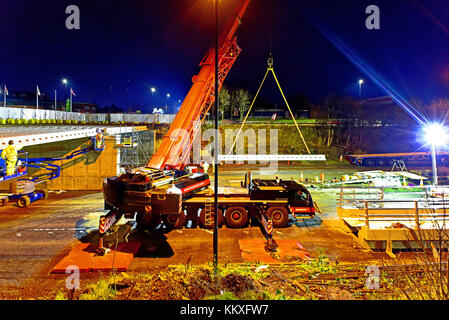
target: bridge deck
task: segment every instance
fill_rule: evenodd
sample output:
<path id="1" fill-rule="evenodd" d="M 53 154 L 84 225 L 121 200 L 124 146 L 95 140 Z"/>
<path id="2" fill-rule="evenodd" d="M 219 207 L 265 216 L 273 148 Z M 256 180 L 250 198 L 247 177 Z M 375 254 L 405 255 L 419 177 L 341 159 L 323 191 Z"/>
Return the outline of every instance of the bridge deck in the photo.
<path id="1" fill-rule="evenodd" d="M 13 140 L 17 146 L 28 146 L 62 141 L 82 138 L 95 137 L 97 128 L 105 129 L 105 135 L 116 135 L 125 133 L 129 133 L 133 131 L 142 131 L 148 129 L 144 126 L 137 127 L 101 126 L 73 126 L 10 126 L 0 127 L 0 150 L 7 146 L 9 141 Z"/>

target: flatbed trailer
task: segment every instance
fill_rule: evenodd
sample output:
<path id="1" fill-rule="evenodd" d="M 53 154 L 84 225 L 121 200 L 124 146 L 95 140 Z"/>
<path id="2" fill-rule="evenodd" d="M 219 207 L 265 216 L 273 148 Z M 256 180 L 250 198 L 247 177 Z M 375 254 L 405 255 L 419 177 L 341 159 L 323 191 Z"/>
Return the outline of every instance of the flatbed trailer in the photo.
<path id="1" fill-rule="evenodd" d="M 226 225 L 231 228 L 242 228 L 255 219 L 261 221 L 262 218 L 271 219 L 273 223 L 273 227 L 278 228 L 287 226 L 290 214 L 299 219 L 311 218 L 315 216 L 316 211 L 316 205 L 307 189 L 300 184 L 294 181 L 252 179 L 247 176 L 244 181 L 252 181 L 249 185 L 242 181 L 242 187 L 219 187 L 218 204 L 219 211 L 218 218 L 218 226 Z M 115 211 L 117 216 L 123 215 L 127 218 L 135 218 L 138 225 L 147 228 L 154 228 L 162 222 L 169 228 L 182 228 L 188 220 L 204 228 L 212 228 L 214 224 L 214 191 L 210 186 L 208 176 L 205 185 L 200 187 L 193 193 L 167 193 L 168 189 L 177 184 L 139 191 L 133 190 L 118 190 L 110 180 L 104 185 L 105 203 L 105 210 Z M 123 183 L 116 183 L 119 188 L 123 187 Z M 179 190 L 189 190 L 185 188 Z"/>
<path id="2" fill-rule="evenodd" d="M 315 214 L 315 207 L 290 207 L 288 198 L 272 199 L 252 199 L 246 188 L 232 187 L 219 188 L 218 202 L 219 212 L 219 226 L 225 224 L 229 227 L 234 228 L 239 228 L 244 226 L 252 219 L 259 219 L 261 214 L 266 214 L 268 218 L 273 219 L 273 227 L 284 227 L 287 225 L 289 212 L 295 217 L 312 218 Z M 212 187 L 196 194 L 190 198 L 183 201 L 183 207 L 186 213 L 186 219 L 194 220 L 197 215 L 199 218 L 199 224 L 205 228 L 213 228 L 213 219 L 207 219 L 208 209 L 208 203 L 212 208 L 214 199 L 214 193 Z M 207 224 L 208 220 L 212 223 Z"/>
<path id="3" fill-rule="evenodd" d="M 402 161 L 408 166 L 431 166 L 431 152 L 413 152 L 411 153 L 395 153 L 373 154 L 346 155 L 345 158 L 349 163 L 361 166 L 372 167 L 376 166 L 379 167 L 389 167 L 393 166 L 395 160 L 398 161 Z M 438 165 L 449 165 L 449 152 L 439 151 L 437 154 L 437 159 Z"/>

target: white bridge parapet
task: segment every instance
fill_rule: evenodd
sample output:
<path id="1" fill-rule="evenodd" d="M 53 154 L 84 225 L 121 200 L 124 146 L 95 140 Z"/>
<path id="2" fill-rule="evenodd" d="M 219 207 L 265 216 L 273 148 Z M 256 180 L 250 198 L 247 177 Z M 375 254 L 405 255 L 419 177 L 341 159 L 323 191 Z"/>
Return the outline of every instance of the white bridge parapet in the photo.
<path id="1" fill-rule="evenodd" d="M 76 139 L 94 137 L 98 128 L 105 130 L 107 135 L 115 135 L 132 132 L 133 130 L 140 131 L 138 127 L 116 127 L 100 126 L 96 127 L 90 126 L 44 126 L 30 127 L 15 126 L 11 127 L 5 127 L 0 129 L 0 149 L 5 148 L 10 140 L 14 141 L 15 145 L 24 146 L 28 146 Z"/>
<path id="2" fill-rule="evenodd" d="M 268 155 L 218 155 L 219 161 L 231 162 L 232 161 L 326 161 L 326 155 L 274 155 L 270 154 Z"/>

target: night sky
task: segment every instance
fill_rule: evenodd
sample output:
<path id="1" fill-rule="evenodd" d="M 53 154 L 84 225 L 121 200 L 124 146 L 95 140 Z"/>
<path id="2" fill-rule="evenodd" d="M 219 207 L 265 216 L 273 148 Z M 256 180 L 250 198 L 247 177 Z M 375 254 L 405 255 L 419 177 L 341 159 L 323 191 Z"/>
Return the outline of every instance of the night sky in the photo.
<path id="1" fill-rule="evenodd" d="M 213 0 L 0 0 L 0 83 L 7 85 L 9 91 L 34 91 L 37 83 L 41 91 L 53 95 L 54 89 L 62 96 L 65 89 L 60 79 L 67 78 L 77 95 L 74 101 L 92 102 L 102 106 L 114 104 L 126 109 L 137 105 L 142 112 L 151 112 L 155 105 L 166 105 L 166 92 L 171 94 L 168 104 L 174 112 L 190 87 L 192 78 L 199 70 L 198 64 L 213 42 Z M 425 101 L 449 95 L 449 0 L 346 0 L 252 0 L 238 34 L 238 42 L 243 51 L 224 83 L 230 87 L 243 87 L 255 92 L 266 70 L 266 61 L 272 44 L 276 72 L 286 95 L 292 96 L 303 93 L 316 103 L 331 93 L 358 97 L 358 79 L 365 79 L 362 93 L 364 98 L 386 95 L 380 87 L 385 85 L 405 99 L 417 98 Z M 365 26 L 365 8 L 372 3 L 380 7 L 381 30 L 367 30 Z M 81 12 L 81 30 L 67 30 L 65 8 L 72 4 L 79 5 Z M 274 104 L 283 104 L 270 79 L 262 92 L 264 98 Z M 230 17 L 240 0 L 221 0 L 222 22 Z M 158 92 L 152 96 L 150 89 L 153 85 Z"/>

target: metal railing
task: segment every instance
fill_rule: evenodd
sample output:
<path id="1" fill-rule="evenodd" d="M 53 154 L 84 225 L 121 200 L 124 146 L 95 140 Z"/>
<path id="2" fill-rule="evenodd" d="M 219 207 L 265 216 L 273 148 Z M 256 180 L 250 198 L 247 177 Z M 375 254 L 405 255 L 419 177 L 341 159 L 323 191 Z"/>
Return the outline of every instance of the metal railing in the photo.
<path id="1" fill-rule="evenodd" d="M 347 218 L 358 219 L 364 222 L 365 227 L 370 228 L 372 222 L 403 223 L 409 222 L 414 223 L 415 229 L 424 223 L 449 223 L 449 198 L 430 198 L 424 190 L 420 193 L 426 197 L 419 199 L 408 198 L 400 199 L 385 199 L 385 191 L 381 188 L 368 188 L 365 192 L 357 190 L 352 190 L 352 192 L 346 192 L 342 189 L 337 195 L 341 196 L 337 200 L 337 207 L 343 212 L 340 218 Z M 375 197 L 374 199 L 357 199 L 357 195 L 366 196 L 367 195 Z M 347 215 L 344 214 L 347 209 Z M 400 194 L 408 194 L 404 192 Z"/>

